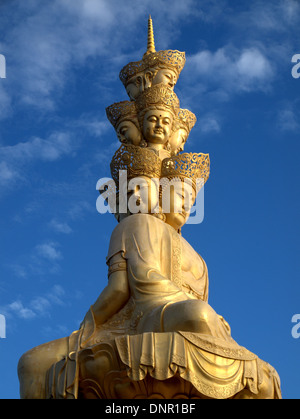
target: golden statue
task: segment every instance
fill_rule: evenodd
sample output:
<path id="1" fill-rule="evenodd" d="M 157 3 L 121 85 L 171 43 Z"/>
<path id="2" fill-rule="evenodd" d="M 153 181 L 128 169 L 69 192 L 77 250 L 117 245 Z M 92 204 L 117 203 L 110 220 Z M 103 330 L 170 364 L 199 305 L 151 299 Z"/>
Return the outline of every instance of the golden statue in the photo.
<path id="1" fill-rule="evenodd" d="M 208 179 L 210 170 L 209 154 L 199 153 L 180 153 L 196 120 L 195 114 L 181 107 L 173 88 L 185 63 L 184 53 L 176 51 L 155 51 L 152 22 L 149 17 L 148 48 L 141 61 L 124 66 L 120 76 L 131 100 L 115 103 L 107 108 L 107 116 L 112 124 L 121 143 L 111 160 L 112 192 L 115 196 L 115 214 L 118 224 L 112 232 L 106 260 L 108 267 L 108 284 L 86 314 L 79 328 L 69 336 L 33 348 L 21 357 L 18 368 L 21 398 L 91 399 L 186 398 L 212 399 L 249 398 L 281 399 L 280 380 L 274 368 L 233 340 L 229 324 L 208 304 L 208 271 L 204 260 L 181 235 L 181 229 L 187 221 L 198 193 Z M 125 184 L 120 177 L 120 172 L 126 172 Z M 121 207 L 125 200 L 126 208 Z"/>

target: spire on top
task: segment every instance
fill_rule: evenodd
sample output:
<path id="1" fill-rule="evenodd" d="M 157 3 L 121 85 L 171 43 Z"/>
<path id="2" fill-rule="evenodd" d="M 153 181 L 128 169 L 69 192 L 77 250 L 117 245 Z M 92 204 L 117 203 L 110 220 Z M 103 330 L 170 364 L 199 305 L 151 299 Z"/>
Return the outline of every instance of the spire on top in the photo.
<path id="1" fill-rule="evenodd" d="M 148 34 L 147 49 L 146 53 L 143 55 L 147 55 L 151 53 L 156 52 L 155 48 L 154 37 L 152 20 L 151 15 L 149 15 L 148 24 Z"/>

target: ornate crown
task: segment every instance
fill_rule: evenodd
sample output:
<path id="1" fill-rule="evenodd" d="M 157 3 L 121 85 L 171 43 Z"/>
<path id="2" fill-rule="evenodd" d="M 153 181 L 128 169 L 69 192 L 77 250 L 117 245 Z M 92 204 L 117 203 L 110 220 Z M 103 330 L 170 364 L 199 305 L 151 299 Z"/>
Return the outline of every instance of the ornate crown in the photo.
<path id="1" fill-rule="evenodd" d="M 109 121 L 110 121 L 114 128 L 124 119 L 130 117 L 136 117 L 137 114 L 136 109 L 135 102 L 131 101 L 124 101 L 116 103 L 115 103 L 106 108 L 106 114 Z"/>
<path id="2" fill-rule="evenodd" d="M 210 170 L 210 163 L 209 154 L 197 153 L 183 153 L 172 157 L 166 158 L 162 161 L 161 178 L 165 178 L 169 179 L 176 178 L 183 180 L 189 179 L 196 191 L 200 187 L 202 187 L 207 180 L 209 176 Z"/>
<path id="3" fill-rule="evenodd" d="M 119 189 L 119 170 L 127 170 L 127 181 L 135 177 L 144 176 L 151 178 L 160 178 L 161 174 L 161 161 L 157 154 L 150 149 L 132 145 L 122 145 L 116 152 L 113 157 L 110 165 L 112 177 L 117 187 L 117 192 Z"/>
<path id="4" fill-rule="evenodd" d="M 137 74 L 151 68 L 159 67 L 160 68 L 167 68 L 173 70 L 176 74 L 178 78 L 185 64 L 185 53 L 175 50 L 162 50 L 156 52 L 155 48 L 154 39 L 153 28 L 151 16 L 149 16 L 148 25 L 148 39 L 147 50 L 142 59 L 142 60 L 135 62 L 131 62 L 122 68 L 119 76 L 121 80 L 125 87 L 130 79 Z"/>
<path id="5" fill-rule="evenodd" d="M 177 129 L 181 128 L 182 127 L 186 129 L 188 133 L 188 135 L 195 124 L 197 120 L 196 116 L 192 112 L 187 109 L 180 109 L 178 113 L 177 120 Z"/>
<path id="6" fill-rule="evenodd" d="M 178 78 L 185 64 L 185 52 L 181 52 L 176 50 L 163 50 L 158 52 L 147 54 L 149 55 L 144 56 L 142 60 L 134 62 L 131 62 L 125 66 L 124 66 L 119 75 L 121 81 L 126 88 L 129 80 L 137 74 L 151 68 L 159 67 L 162 68 L 167 68 L 173 70 Z"/>
<path id="7" fill-rule="evenodd" d="M 162 83 L 155 85 L 146 89 L 140 94 L 136 100 L 136 108 L 138 113 L 139 113 L 153 106 L 157 106 L 162 105 L 160 106 L 167 107 L 176 117 L 178 113 L 180 108 L 179 99 L 172 89 Z"/>

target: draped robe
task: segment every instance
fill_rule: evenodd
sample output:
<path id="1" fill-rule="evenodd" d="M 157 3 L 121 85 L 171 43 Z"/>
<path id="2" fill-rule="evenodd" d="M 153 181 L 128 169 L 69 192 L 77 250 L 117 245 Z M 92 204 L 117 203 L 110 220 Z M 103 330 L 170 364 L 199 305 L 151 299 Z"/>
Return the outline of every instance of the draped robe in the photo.
<path id="1" fill-rule="evenodd" d="M 123 308 L 103 325 L 97 325 L 91 307 L 79 329 L 69 337 L 69 352 L 65 359 L 53 365 L 48 374 L 48 396 L 59 398 L 78 398 L 79 364 L 78 358 L 81 352 L 100 343 L 111 342 L 130 379 L 136 381 L 142 380 L 148 375 L 157 380 L 165 380 L 176 375 L 189 382 L 204 396 L 222 399 L 231 397 L 246 388 L 256 395 L 263 380 L 263 368 L 266 364 L 273 378 L 276 397 L 280 399 L 280 388 L 279 377 L 274 369 L 245 348 L 237 344 L 231 336 L 229 324 L 217 313 L 208 333 L 197 333 L 184 330 L 164 331 L 164 313 L 168 306 L 178 302 L 201 301 L 201 307 L 208 305 L 208 276 L 206 264 L 200 255 L 191 247 L 189 243 L 170 226 L 152 215 L 136 214 L 125 218 L 114 230 L 111 237 L 107 258 L 107 265 L 117 254 L 121 262 L 125 260 L 130 293 L 130 298 Z M 177 315 L 184 317 L 184 312 Z"/>

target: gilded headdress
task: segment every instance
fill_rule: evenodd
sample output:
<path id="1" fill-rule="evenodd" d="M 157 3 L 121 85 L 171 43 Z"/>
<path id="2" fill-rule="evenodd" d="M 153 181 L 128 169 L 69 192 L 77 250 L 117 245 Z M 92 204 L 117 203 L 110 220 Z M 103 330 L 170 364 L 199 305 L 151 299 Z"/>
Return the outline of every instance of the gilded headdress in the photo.
<path id="1" fill-rule="evenodd" d="M 135 103 L 131 101 L 121 101 L 123 102 L 118 102 L 113 104 L 106 108 L 106 114 L 109 121 L 110 121 L 114 128 L 116 128 L 119 123 L 123 120 L 128 118 L 128 116 L 131 120 L 132 118 L 136 117 L 137 113 L 136 110 Z"/>
<path id="2" fill-rule="evenodd" d="M 187 109 L 180 109 L 178 113 L 177 120 L 177 128 L 176 126 L 177 129 L 182 128 L 182 127 L 186 129 L 188 133 L 188 135 L 195 124 L 197 120 L 196 116 L 192 112 Z"/>
<path id="3" fill-rule="evenodd" d="M 191 183 L 193 187 L 197 192 L 204 184 L 207 180 L 209 176 L 210 170 L 210 163 L 209 154 L 197 153 L 182 153 L 172 157 L 166 158 L 162 161 L 161 178 L 173 179 L 177 178 L 183 181 L 187 180 Z"/>
<path id="4" fill-rule="evenodd" d="M 180 104 L 179 100 L 177 96 L 172 89 L 162 83 L 153 86 L 146 89 L 140 94 L 136 100 L 136 107 L 138 115 L 143 111 L 152 107 L 162 106 L 172 112 L 176 117 L 180 108 Z"/>
<path id="5" fill-rule="evenodd" d="M 184 66 L 186 61 L 185 57 L 185 53 L 175 50 L 165 50 L 157 51 L 155 50 L 152 20 L 150 15 L 148 23 L 148 41 L 147 50 L 143 57 L 141 61 L 131 62 L 123 67 L 119 75 L 120 79 L 124 85 L 126 87 L 129 80 L 133 77 L 139 73 L 151 68 L 167 68 L 173 70 L 178 78 Z"/>
<path id="6" fill-rule="evenodd" d="M 117 187 L 117 192 L 119 189 L 119 170 L 127 170 L 127 180 L 137 177 L 145 176 L 149 178 L 160 178 L 161 172 L 161 161 L 156 153 L 150 149 L 132 145 L 122 145 L 116 152 L 113 157 L 110 165 L 112 177 Z"/>

